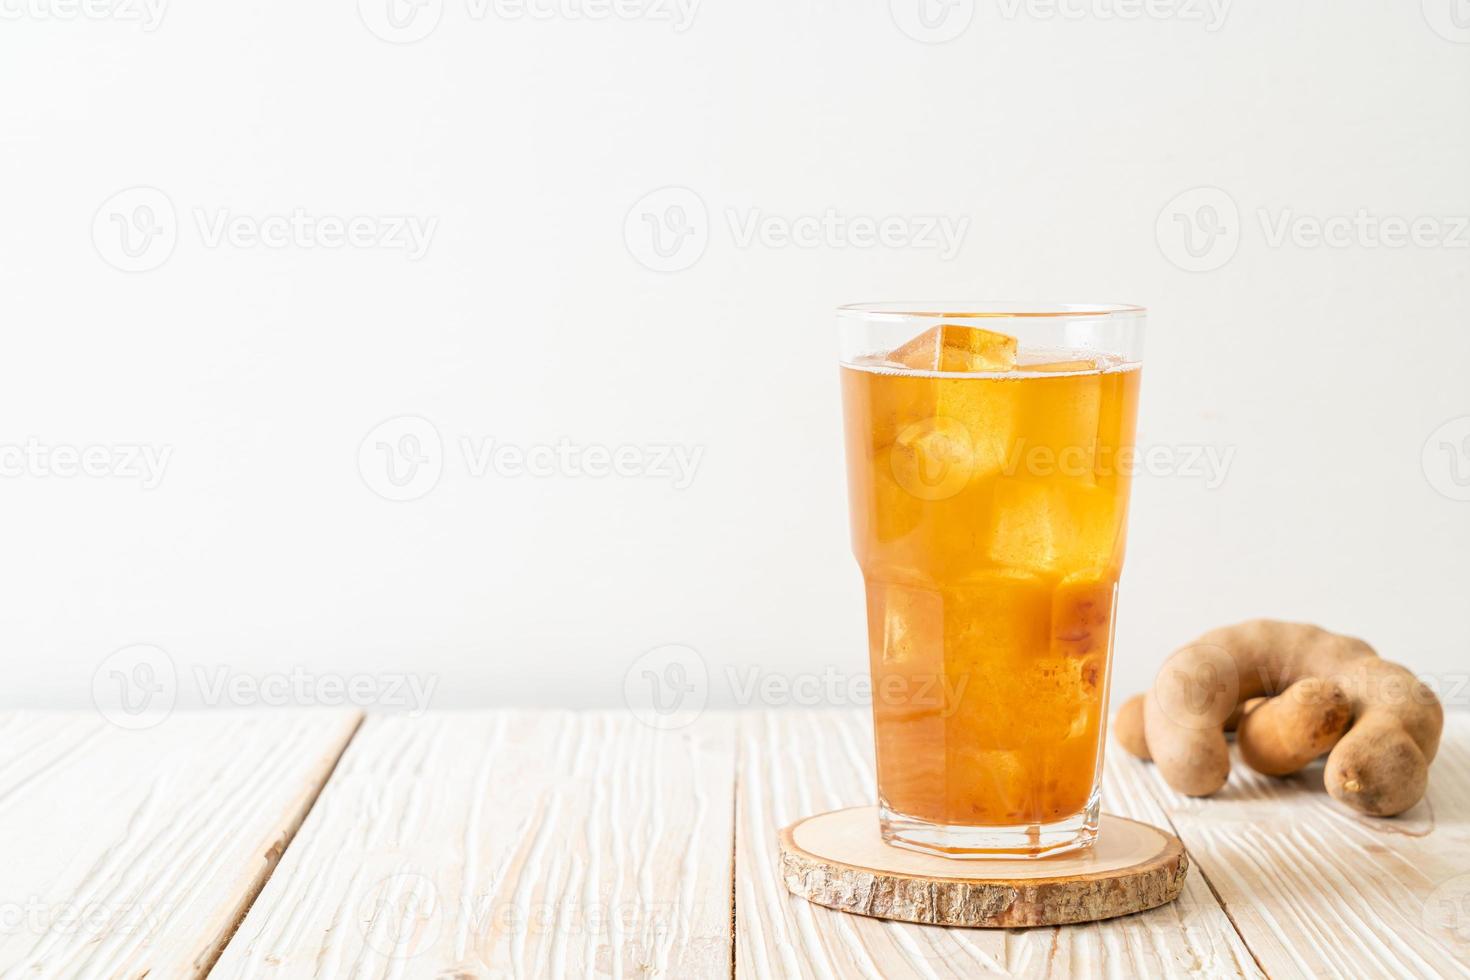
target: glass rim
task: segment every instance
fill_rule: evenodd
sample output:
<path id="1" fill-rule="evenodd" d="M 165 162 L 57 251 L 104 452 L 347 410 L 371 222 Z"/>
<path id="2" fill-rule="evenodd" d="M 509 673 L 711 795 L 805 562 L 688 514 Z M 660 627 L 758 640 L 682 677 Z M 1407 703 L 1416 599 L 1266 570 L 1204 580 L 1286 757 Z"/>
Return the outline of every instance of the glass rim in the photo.
<path id="1" fill-rule="evenodd" d="M 920 317 L 940 319 L 1019 318 L 1092 318 L 1112 316 L 1141 316 L 1147 313 L 1147 307 L 1131 304 L 1096 304 L 1042 303 L 1003 301 L 885 301 L 848 304 L 837 307 L 838 317 L 871 318 L 913 318 Z"/>

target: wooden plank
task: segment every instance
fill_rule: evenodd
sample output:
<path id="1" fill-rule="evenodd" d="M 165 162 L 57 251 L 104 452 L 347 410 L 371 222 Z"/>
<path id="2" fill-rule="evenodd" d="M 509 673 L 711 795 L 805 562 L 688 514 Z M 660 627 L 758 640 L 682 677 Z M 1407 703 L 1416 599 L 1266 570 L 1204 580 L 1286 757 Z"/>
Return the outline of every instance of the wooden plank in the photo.
<path id="1" fill-rule="evenodd" d="M 1470 717 L 1450 715 L 1438 757 L 1432 765 L 1427 799 L 1395 819 L 1360 816 L 1333 802 L 1322 787 L 1321 765 L 1288 779 L 1271 779 L 1248 770 L 1235 755 L 1229 784 L 1212 798 L 1193 799 L 1171 791 L 1151 766 L 1130 759 L 1118 768 L 1129 791 L 1159 798 L 1193 858 L 1211 882 L 1259 962 L 1272 977 L 1470 977 Z"/>
<path id="2" fill-rule="evenodd" d="M 625 713 L 494 712 L 374 717 L 365 723 L 281 864 L 216 966 L 216 977 L 607 976 L 721 977 L 730 975 L 735 722 L 732 717 L 708 713 L 687 728 L 658 732 Z"/>
<path id="3" fill-rule="evenodd" d="M 1015 930 L 954 929 L 898 923 L 830 911 L 789 895 L 778 875 L 777 831 L 800 817 L 825 810 L 870 803 L 875 793 L 870 723 L 866 714 L 846 710 L 752 714 L 742 724 L 736 831 L 736 968 L 738 976 L 779 978 L 848 976 L 877 978 L 1007 976 L 1044 977 L 1100 976 L 1125 978 L 1185 974 L 1204 977 L 1260 976 L 1257 966 L 1198 872 L 1192 869 L 1183 894 L 1174 903 L 1152 911 L 1088 925 Z M 1105 778 L 1104 805 L 1110 812 L 1167 827 L 1167 821 L 1148 793 L 1128 794 L 1113 780 Z"/>
<path id="4" fill-rule="evenodd" d="M 37 978 L 188 977 L 203 974 L 239 920 L 290 839 L 361 718 L 357 711 L 173 713 L 148 730 L 126 731 L 93 714 L 4 714 L 0 723 L 0 976 Z"/>

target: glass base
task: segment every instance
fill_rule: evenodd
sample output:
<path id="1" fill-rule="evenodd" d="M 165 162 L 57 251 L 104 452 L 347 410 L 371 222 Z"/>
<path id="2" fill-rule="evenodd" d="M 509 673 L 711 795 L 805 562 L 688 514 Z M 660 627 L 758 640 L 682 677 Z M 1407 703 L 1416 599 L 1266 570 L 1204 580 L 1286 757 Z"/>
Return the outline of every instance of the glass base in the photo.
<path id="1" fill-rule="evenodd" d="M 1084 810 L 1073 816 L 1055 822 L 994 826 L 939 824 L 895 811 L 880 799 L 880 826 L 883 840 L 892 845 L 937 856 L 961 859 L 1023 859 L 1047 857 L 1077 851 L 1091 846 L 1096 841 L 1099 815 L 1099 794 L 1094 793 Z"/>

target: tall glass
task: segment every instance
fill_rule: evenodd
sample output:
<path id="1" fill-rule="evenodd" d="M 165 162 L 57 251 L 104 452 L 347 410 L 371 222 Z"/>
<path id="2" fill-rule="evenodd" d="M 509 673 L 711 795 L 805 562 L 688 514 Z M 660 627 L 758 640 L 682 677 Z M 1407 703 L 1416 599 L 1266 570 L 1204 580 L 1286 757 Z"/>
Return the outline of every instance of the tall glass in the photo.
<path id="1" fill-rule="evenodd" d="M 1041 856 L 1089 846 L 1096 836 L 1118 579 L 1123 561 L 1145 310 L 1131 306 L 1026 306 L 998 303 L 878 303 L 842 307 L 838 313 L 853 551 L 865 579 L 882 834 L 889 843 L 956 857 Z"/>

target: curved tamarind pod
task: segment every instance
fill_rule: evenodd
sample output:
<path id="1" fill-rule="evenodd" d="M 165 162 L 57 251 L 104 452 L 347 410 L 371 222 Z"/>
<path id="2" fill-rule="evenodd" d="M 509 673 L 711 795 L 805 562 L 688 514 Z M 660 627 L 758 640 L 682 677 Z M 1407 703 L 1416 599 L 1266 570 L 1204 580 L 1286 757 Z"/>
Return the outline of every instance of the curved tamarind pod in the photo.
<path id="1" fill-rule="evenodd" d="M 1309 625 L 1267 620 L 1254 620 L 1210 631 L 1171 654 L 1158 673 L 1145 705 L 1145 736 L 1149 750 L 1171 788 L 1192 796 L 1210 795 L 1225 784 L 1231 767 L 1223 726 L 1238 705 L 1251 698 L 1275 695 L 1302 677 L 1330 675 L 1363 658 L 1377 658 L 1368 644 Z"/>
<path id="2" fill-rule="evenodd" d="M 1243 718 L 1237 731 L 1237 744 L 1247 765 L 1265 775 L 1282 776 L 1297 772 L 1333 747 L 1347 730 L 1352 718 L 1352 707 L 1346 693 L 1328 679 L 1305 676 L 1280 694 L 1261 703 Z"/>
<path id="3" fill-rule="evenodd" d="M 1207 795 L 1219 789 L 1229 776 L 1229 758 L 1223 728 L 1236 707 L 1251 698 L 1275 696 L 1305 678 L 1317 678 L 1343 691 L 1351 707 L 1352 725 L 1328 756 L 1325 778 L 1329 794 L 1361 812 L 1382 816 L 1402 812 L 1422 797 L 1443 725 L 1443 710 L 1434 694 L 1403 667 L 1381 660 L 1367 643 L 1308 625 L 1268 620 L 1255 620 L 1211 631 L 1171 655 L 1160 670 L 1144 706 L 1144 730 L 1147 747 L 1170 786 L 1189 795 Z M 1247 736 L 1246 742 L 1263 743 L 1266 739 Z"/>

